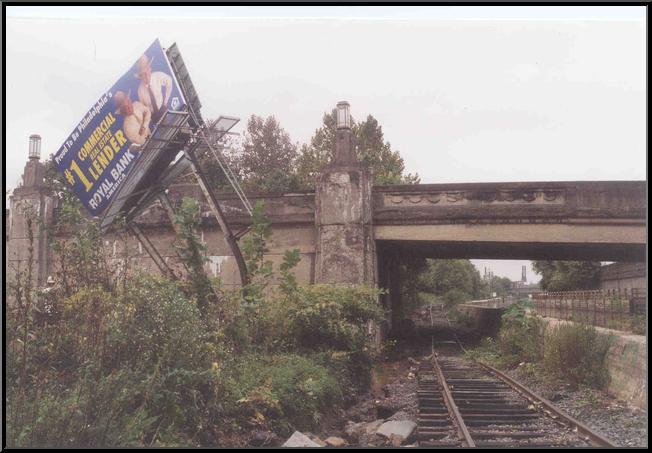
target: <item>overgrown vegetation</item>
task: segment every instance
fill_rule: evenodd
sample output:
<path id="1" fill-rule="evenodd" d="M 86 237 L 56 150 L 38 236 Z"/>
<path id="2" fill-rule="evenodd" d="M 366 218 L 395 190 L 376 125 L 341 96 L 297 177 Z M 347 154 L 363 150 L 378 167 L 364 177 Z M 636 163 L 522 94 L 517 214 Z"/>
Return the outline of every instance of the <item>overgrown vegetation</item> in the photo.
<path id="1" fill-rule="evenodd" d="M 406 274 L 413 275 L 415 289 L 414 294 L 407 294 L 419 305 L 426 305 L 434 303 L 443 303 L 451 317 L 458 319 L 463 323 L 469 323 L 455 307 L 461 303 L 476 299 L 484 299 L 492 297 L 494 291 L 498 297 L 507 296 L 512 284 L 508 278 L 493 276 L 488 279 L 483 279 L 477 269 L 468 259 L 428 259 L 419 267 L 414 267 Z"/>
<path id="2" fill-rule="evenodd" d="M 532 265 L 533 269 L 536 273 L 541 275 L 540 287 L 544 290 L 549 291 L 566 291 L 573 290 L 594 289 L 599 287 L 599 274 L 601 265 L 600 262 L 578 261 L 532 261 Z"/>
<path id="3" fill-rule="evenodd" d="M 226 290 L 203 273 L 204 251 L 197 235 L 198 208 L 192 200 L 184 200 L 177 219 L 181 231 L 178 251 L 190 276 L 182 283 L 141 274 L 130 262 L 127 244 L 122 244 L 125 253 L 109 259 L 94 224 L 80 216 L 78 202 L 63 199 L 57 227 L 69 232 L 71 240 L 54 242 L 59 254 L 57 285 L 46 290 L 36 288 L 18 272 L 9 286 L 15 290 L 6 312 L 7 444 L 14 447 L 185 446 L 223 446 L 234 432 L 247 434 L 252 428 L 269 429 L 286 436 L 293 429 L 311 429 L 324 414 L 342 404 L 345 395 L 368 385 L 368 375 L 376 352 L 367 326 L 385 317 L 377 305 L 378 289 L 363 287 L 319 285 L 299 286 L 291 270 L 299 261 L 298 250 L 287 250 L 278 277 L 264 257 L 269 225 L 262 215 L 262 206 L 257 206 L 252 231 L 244 248 L 251 272 L 251 284 L 242 290 Z"/>
<path id="4" fill-rule="evenodd" d="M 610 346 L 610 337 L 598 333 L 594 327 L 582 324 L 574 323 L 572 324 L 561 324 L 551 327 L 546 338 L 543 361 L 544 369 L 554 375 L 562 378 L 574 384 L 581 384 L 602 389 L 608 382 L 608 373 L 604 365 L 606 356 Z"/>
<path id="5" fill-rule="evenodd" d="M 511 368 L 517 366 L 524 367 L 531 372 L 563 380 L 575 385 L 582 385 L 595 388 L 602 388 L 608 384 L 608 373 L 604 362 L 610 346 L 611 338 L 598 333 L 594 327 L 576 323 L 564 323 L 548 327 L 539 317 L 527 315 L 525 303 L 520 302 L 509 307 L 503 315 L 501 328 L 497 339 L 485 338 L 480 345 L 468 353 L 472 358 L 498 364 L 503 367 Z"/>
<path id="6" fill-rule="evenodd" d="M 314 189 L 316 177 L 323 168 L 334 160 L 336 130 L 336 109 L 324 113 L 322 123 L 307 144 L 293 143 L 288 133 L 274 116 L 263 118 L 253 114 L 247 122 L 246 130 L 241 140 L 230 140 L 226 145 L 214 143 L 220 149 L 223 157 L 246 191 L 269 192 L 282 192 Z M 362 122 L 351 118 L 353 145 L 359 160 L 369 166 L 372 171 L 375 185 L 400 184 L 419 183 L 419 175 L 406 173 L 404 161 L 399 151 L 392 148 L 390 142 L 386 141 L 382 127 L 374 116 L 369 115 Z M 212 184 L 220 191 L 231 191 L 230 185 L 220 166 L 209 152 L 201 161 Z M 209 125 L 214 121 L 208 121 Z"/>
<path id="7" fill-rule="evenodd" d="M 645 335 L 647 331 L 646 328 L 647 321 L 645 315 L 642 315 L 633 315 L 629 317 L 629 329 L 633 333 L 639 335 Z"/>
<path id="8" fill-rule="evenodd" d="M 187 291 L 194 292 L 198 308 L 203 316 L 207 316 L 208 305 L 218 303 L 218 298 L 205 271 L 207 246 L 202 241 L 198 232 L 201 221 L 201 208 L 193 199 L 185 198 L 176 212 L 173 220 L 177 229 L 177 243 L 175 247 L 180 258 L 187 270 L 187 278 L 185 282 Z"/>
<path id="9" fill-rule="evenodd" d="M 501 329 L 500 329 L 497 342 L 505 361 L 509 364 L 513 364 L 524 361 L 527 362 L 536 362 L 542 359 L 543 353 L 543 341 L 545 334 L 545 325 L 541 319 L 527 315 L 524 304 L 518 303 L 509 307 L 503 315 L 501 319 Z"/>

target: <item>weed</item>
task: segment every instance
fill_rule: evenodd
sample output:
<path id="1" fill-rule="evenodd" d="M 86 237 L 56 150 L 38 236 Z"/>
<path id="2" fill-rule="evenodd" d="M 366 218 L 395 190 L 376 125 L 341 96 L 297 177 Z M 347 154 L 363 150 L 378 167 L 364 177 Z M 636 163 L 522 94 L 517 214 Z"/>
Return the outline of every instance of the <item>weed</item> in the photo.
<path id="1" fill-rule="evenodd" d="M 575 323 L 564 323 L 553 327 L 549 330 L 546 340 L 543 361 L 545 369 L 552 374 L 565 379 L 576 385 L 582 384 L 596 388 L 603 388 L 608 382 L 609 376 L 605 364 L 605 359 L 611 343 L 611 338 L 598 333 L 594 327 Z"/>
<path id="2" fill-rule="evenodd" d="M 518 303 L 511 306 L 506 310 L 502 317 L 502 322 L 498 337 L 498 345 L 504 360 L 506 364 L 511 365 L 522 362 L 538 362 L 543 356 L 543 350 L 545 325 L 540 319 L 527 315 L 525 308 L 523 304 Z"/>

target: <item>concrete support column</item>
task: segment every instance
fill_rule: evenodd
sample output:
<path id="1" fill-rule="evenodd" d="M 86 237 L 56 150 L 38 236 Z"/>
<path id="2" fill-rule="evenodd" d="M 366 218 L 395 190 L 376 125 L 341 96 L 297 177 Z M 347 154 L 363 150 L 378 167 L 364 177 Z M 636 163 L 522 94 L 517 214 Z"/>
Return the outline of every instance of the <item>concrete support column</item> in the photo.
<path id="1" fill-rule="evenodd" d="M 30 244 L 28 226 L 31 218 L 32 248 L 32 282 L 38 286 L 43 286 L 50 271 L 49 251 L 46 225 L 52 222 L 54 206 L 54 201 L 44 185 L 45 167 L 39 160 L 37 155 L 31 156 L 25 167 L 22 186 L 15 189 L 10 197 L 10 208 L 8 222 L 8 230 L 6 248 L 6 275 L 11 278 L 18 272 L 26 272 L 30 255 Z"/>
<path id="2" fill-rule="evenodd" d="M 395 254 L 390 257 L 388 257 L 389 261 L 388 265 L 389 269 L 388 281 L 389 285 L 389 297 L 391 309 L 391 316 L 389 322 L 389 327 L 390 331 L 398 326 L 400 319 L 399 314 L 401 303 L 401 286 L 400 261 L 399 257 Z"/>
<path id="3" fill-rule="evenodd" d="M 317 232 L 317 253 L 315 281 L 321 283 L 376 284 L 376 256 L 373 235 L 371 197 L 372 180 L 370 170 L 358 163 L 331 165 L 319 176 L 316 187 L 316 205 L 315 220 Z"/>
<path id="4" fill-rule="evenodd" d="M 372 180 L 371 173 L 367 167 L 358 162 L 354 148 L 348 102 L 343 101 L 337 104 L 337 128 L 334 152 L 334 162 L 319 175 L 316 185 L 315 200 L 315 219 L 317 238 L 315 279 L 316 283 L 357 284 L 375 285 L 377 279 L 375 246 L 372 223 Z"/>

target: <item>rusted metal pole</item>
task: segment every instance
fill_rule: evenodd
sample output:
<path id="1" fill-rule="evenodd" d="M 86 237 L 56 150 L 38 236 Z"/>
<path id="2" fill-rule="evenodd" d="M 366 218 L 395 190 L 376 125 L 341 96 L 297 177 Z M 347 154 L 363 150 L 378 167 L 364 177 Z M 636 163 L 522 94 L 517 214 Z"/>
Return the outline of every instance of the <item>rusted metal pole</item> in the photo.
<path id="1" fill-rule="evenodd" d="M 162 273 L 176 281 L 178 278 L 159 253 L 155 247 L 136 223 L 132 222 L 127 225 L 142 245 Z"/>
<path id="2" fill-rule="evenodd" d="M 625 322 L 624 309 L 625 305 L 619 294 L 619 310 L 620 312 L 619 317 L 620 319 L 621 329 L 625 329 Z M 628 290 L 626 287 L 624 290 L 624 300 L 626 300 L 628 304 L 630 299 L 628 294 Z"/>
<path id="3" fill-rule="evenodd" d="M 237 264 L 240 276 L 241 283 L 243 287 L 247 285 L 249 281 L 246 265 L 240 249 L 236 239 L 227 223 L 225 216 L 214 193 L 211 188 L 209 183 L 204 174 L 199 169 L 198 161 L 193 148 L 191 148 L 185 151 L 191 162 L 193 171 L 208 203 L 210 208 L 218 223 L 224 236 L 225 241 L 233 254 Z"/>
<path id="4" fill-rule="evenodd" d="M 590 296 L 588 292 L 584 292 L 584 297 L 586 301 L 586 309 L 587 311 L 586 324 L 592 325 L 591 316 L 591 307 Z"/>

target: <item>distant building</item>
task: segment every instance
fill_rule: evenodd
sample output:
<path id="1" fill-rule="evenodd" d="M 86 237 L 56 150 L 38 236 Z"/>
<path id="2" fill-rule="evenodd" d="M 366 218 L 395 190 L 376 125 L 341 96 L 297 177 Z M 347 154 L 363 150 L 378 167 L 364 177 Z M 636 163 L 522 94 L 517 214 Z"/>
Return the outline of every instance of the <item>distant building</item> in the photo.
<path id="1" fill-rule="evenodd" d="M 517 281 L 512 281 L 512 288 L 523 288 L 526 286 L 526 282 L 525 282 L 521 280 Z"/>

